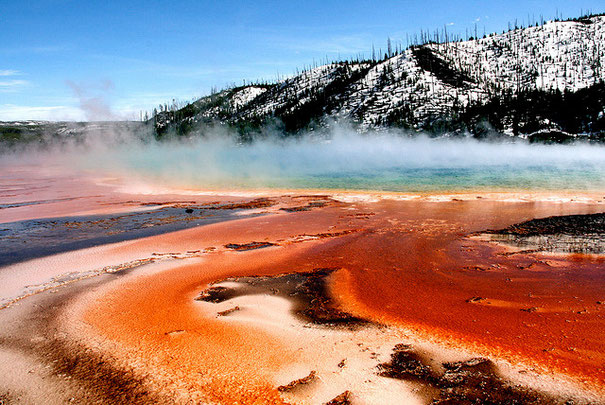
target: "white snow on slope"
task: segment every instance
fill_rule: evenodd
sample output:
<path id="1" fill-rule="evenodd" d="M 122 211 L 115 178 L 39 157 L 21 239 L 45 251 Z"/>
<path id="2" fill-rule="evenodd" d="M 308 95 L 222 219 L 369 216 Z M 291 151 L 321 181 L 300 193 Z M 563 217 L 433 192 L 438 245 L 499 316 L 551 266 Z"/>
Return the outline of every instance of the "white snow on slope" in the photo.
<path id="1" fill-rule="evenodd" d="M 324 113 L 329 116 L 349 118 L 360 123 L 362 128 L 382 126 L 390 113 L 403 111 L 416 121 L 425 122 L 433 118 L 446 115 L 473 102 L 483 102 L 498 94 L 532 89 L 574 91 L 585 88 L 605 79 L 605 16 L 595 16 L 581 21 L 565 21 L 549 22 L 541 26 L 517 29 L 475 40 L 425 45 L 425 49 L 465 79 L 462 84 L 442 79 L 423 67 L 412 48 L 379 63 L 365 62 L 334 63 L 313 68 L 269 87 L 249 86 L 232 94 L 228 89 L 217 95 L 229 99 L 225 106 L 214 105 L 193 119 L 218 117 L 220 111 L 233 113 L 240 119 L 292 112 L 321 97 L 326 109 Z M 338 86 L 339 91 L 325 91 Z M 343 77 L 347 83 L 343 88 Z"/>

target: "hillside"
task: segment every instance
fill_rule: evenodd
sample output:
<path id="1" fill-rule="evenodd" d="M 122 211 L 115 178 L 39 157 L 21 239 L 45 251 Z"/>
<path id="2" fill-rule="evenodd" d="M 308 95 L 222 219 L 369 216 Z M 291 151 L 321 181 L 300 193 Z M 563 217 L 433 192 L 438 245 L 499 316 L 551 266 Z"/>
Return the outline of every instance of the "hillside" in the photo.
<path id="1" fill-rule="evenodd" d="M 605 15 L 594 15 L 573 20 L 557 21 L 464 41 L 443 40 L 436 42 L 425 41 L 401 51 L 387 54 L 381 59 L 346 61 L 319 66 L 273 84 L 251 85 L 230 88 L 200 99 L 180 109 L 163 109 L 152 118 L 159 136 L 169 133 L 185 134 L 207 124 L 217 123 L 234 127 L 242 134 L 248 134 L 266 125 L 275 125 L 288 134 L 324 125 L 330 119 L 347 119 L 363 130 L 396 126 L 435 133 L 471 133 L 480 137 L 493 129 L 511 135 L 543 137 L 587 134 L 597 138 L 602 137 L 605 130 L 605 69 Z"/>
<path id="2" fill-rule="evenodd" d="M 140 122 L 130 121 L 77 122 L 24 121 L 0 122 L 0 153 L 6 148 L 10 149 L 17 148 L 32 144 L 43 146 L 60 144 L 71 140 L 84 141 L 89 137 L 99 137 L 110 143 L 122 139 L 132 139 L 133 133 L 142 140 L 149 139 L 154 130 L 148 124 Z"/>

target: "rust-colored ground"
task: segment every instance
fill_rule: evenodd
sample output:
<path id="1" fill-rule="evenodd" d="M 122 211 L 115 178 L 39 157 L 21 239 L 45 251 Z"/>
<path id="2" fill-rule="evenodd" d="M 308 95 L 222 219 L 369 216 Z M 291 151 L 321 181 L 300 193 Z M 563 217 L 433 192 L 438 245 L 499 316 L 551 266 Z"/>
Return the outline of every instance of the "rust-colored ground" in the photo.
<path id="1" fill-rule="evenodd" d="M 348 269 L 334 285 L 334 291 L 346 305 L 373 318 L 415 327 L 420 331 L 439 336 L 445 340 L 452 338 L 505 358 L 531 361 L 547 368 L 576 376 L 580 379 L 601 386 L 605 385 L 605 305 L 600 305 L 605 289 L 605 258 L 578 255 L 570 256 L 520 254 L 503 256 L 504 249 L 463 238 L 464 234 L 488 228 L 496 228 L 528 218 L 562 214 L 561 207 L 544 204 L 504 204 L 481 201 L 438 204 L 382 204 L 386 219 L 394 215 L 400 223 L 354 239 L 339 249 L 338 255 L 347 258 L 334 263 Z M 599 211 L 599 207 L 584 207 L 581 212 Z M 570 212 L 579 207 L 566 207 Z"/>
<path id="2" fill-rule="evenodd" d="M 225 222 L 63 255 L 66 271 L 76 271 L 83 262 L 104 267 L 108 258 L 147 259 L 157 253 L 201 252 L 200 258 L 161 263 L 162 271 L 148 274 L 142 268 L 102 286 L 86 303 L 83 318 L 98 350 L 110 350 L 115 358 L 154 377 L 160 391 L 181 399 L 238 403 L 282 403 L 273 374 L 296 360 L 297 350 L 275 335 L 207 317 L 193 299 L 207 284 L 225 277 L 278 274 L 326 267 L 342 269 L 332 274 L 332 292 L 344 310 L 370 319 L 415 330 L 419 335 L 455 346 L 468 347 L 485 355 L 524 364 L 541 371 L 567 374 L 588 387 L 605 391 L 605 256 L 512 253 L 500 246 L 467 237 L 473 232 L 504 227 L 537 217 L 604 212 L 601 196 L 590 195 L 582 202 L 518 202 L 520 194 L 483 194 L 483 199 L 467 194 L 462 202 L 447 196 L 420 197 L 409 201 L 397 200 L 317 204 L 317 198 L 292 195 L 284 199 L 271 194 L 277 204 L 268 215 Z M 260 196 L 234 197 L 171 195 L 132 195 L 108 186 L 96 185 L 77 176 L 51 174 L 35 176 L 29 171 L 1 175 L 0 222 L 57 216 L 110 213 L 149 208 L 150 203 L 219 201 L 240 204 Z M 267 248 L 237 251 L 224 246 L 248 246 L 252 241 Z M 359 200 L 359 195 L 344 196 L 345 201 Z M 532 199 L 532 192 L 523 192 L 523 198 Z M 568 200 L 577 196 L 567 193 Z"/>
<path id="3" fill-rule="evenodd" d="M 175 385 L 159 387 L 167 391 L 185 390 L 188 394 L 198 393 L 202 397 L 193 399 L 234 403 L 283 403 L 275 386 L 270 383 L 270 375 L 292 358 L 291 351 L 283 347 L 278 340 L 259 331 L 253 332 L 202 316 L 194 300 L 207 283 L 232 275 L 273 274 L 310 267 L 307 244 L 293 243 L 286 248 L 274 247 L 243 252 L 220 251 L 211 254 L 201 263 L 180 266 L 153 276 L 137 278 L 95 301 L 84 318 L 105 337 L 124 344 L 160 369 L 168 372 Z M 213 225 L 200 229 L 194 229 L 139 241 L 127 248 L 136 249 L 149 243 L 156 243 L 159 250 L 170 248 L 177 251 L 184 248 L 219 247 L 230 242 L 236 243 L 251 240 L 268 240 L 279 241 L 290 237 L 292 232 L 311 233 L 327 227 L 333 217 L 309 212 L 308 221 L 299 221 L 297 217 L 286 214 L 265 218 L 247 219 L 231 223 L 227 226 Z"/>
<path id="4" fill-rule="evenodd" d="M 377 321 L 400 325 L 453 345 L 466 346 L 485 354 L 531 365 L 548 372 L 562 372 L 593 388 L 602 389 L 605 385 L 605 306 L 596 303 L 605 300 L 605 261 L 602 257 L 519 254 L 507 255 L 502 247 L 466 238 L 472 232 L 503 227 L 532 218 L 554 215 L 601 212 L 603 205 L 488 201 L 480 198 L 475 201 L 430 202 L 426 201 L 383 201 L 375 203 L 360 203 L 240 220 L 139 240 L 119 248 L 146 250 L 151 245 L 159 251 L 178 251 L 218 247 L 217 251 L 206 256 L 203 262 L 181 266 L 157 274 L 129 280 L 98 299 L 86 310 L 85 319 L 101 336 L 123 345 L 132 356 L 140 356 L 167 374 L 163 379 L 172 391 L 198 392 L 207 400 L 251 403 L 262 398 L 262 403 L 282 401 L 270 379 L 271 373 L 292 359 L 292 351 L 284 348 L 280 341 L 259 331 L 255 333 L 202 316 L 193 299 L 207 283 L 230 276 L 308 271 L 320 267 L 342 267 L 333 277 L 333 293 L 345 309 Z M 281 246 L 241 252 L 226 251 L 222 246 L 230 243 L 245 244 L 253 241 L 270 241 Z M 332 236 L 307 238 L 319 234 Z"/>

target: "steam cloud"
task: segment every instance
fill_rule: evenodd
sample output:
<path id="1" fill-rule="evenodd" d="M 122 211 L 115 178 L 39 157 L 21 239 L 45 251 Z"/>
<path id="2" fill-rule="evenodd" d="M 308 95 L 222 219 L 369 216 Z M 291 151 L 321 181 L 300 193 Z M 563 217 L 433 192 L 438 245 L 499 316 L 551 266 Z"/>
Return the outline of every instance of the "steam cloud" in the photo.
<path id="1" fill-rule="evenodd" d="M 445 189 L 501 188 L 578 189 L 605 190 L 605 147 L 585 144 L 569 145 L 530 145 L 524 142 L 481 142 L 471 139 L 433 139 L 423 136 L 410 137 L 397 132 L 360 134 L 344 126 L 336 126 L 325 136 L 310 136 L 286 140 L 270 135 L 249 144 L 241 144 L 225 130 L 217 129 L 203 137 L 169 142 L 141 141 L 139 137 L 124 133 L 115 133 L 111 136 L 89 136 L 83 143 L 36 154 L 29 153 L 30 158 L 62 165 L 75 165 L 75 169 L 117 176 L 137 182 L 176 188 L 215 189 L 260 188 L 328 188 L 406 191 L 425 191 Z"/>
<path id="2" fill-rule="evenodd" d="M 74 94 L 79 100 L 79 107 L 85 115 L 87 121 L 108 121 L 121 119 L 112 110 L 107 99 L 108 94 L 114 87 L 113 81 L 108 80 L 104 80 L 95 86 L 86 86 L 67 80 L 66 85 L 71 88 Z"/>

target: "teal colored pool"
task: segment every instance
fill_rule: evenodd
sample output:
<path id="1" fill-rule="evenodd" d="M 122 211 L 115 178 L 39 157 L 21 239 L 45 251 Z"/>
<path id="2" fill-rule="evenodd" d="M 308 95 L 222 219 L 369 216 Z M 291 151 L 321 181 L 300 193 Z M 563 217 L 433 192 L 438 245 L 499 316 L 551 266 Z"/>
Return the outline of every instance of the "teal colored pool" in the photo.
<path id="1" fill-rule="evenodd" d="M 587 190 L 605 190 L 605 147 L 589 145 L 563 146 L 530 145 L 523 143 L 489 143 L 470 140 L 435 140 L 427 138 L 404 138 L 392 136 L 378 136 L 342 135 L 327 141 L 296 141 L 282 142 L 266 141 L 244 146 L 222 139 L 209 140 L 187 143 L 141 145 L 108 151 L 100 155 L 80 157 L 81 163 L 88 168 L 118 170 L 132 176 L 175 187 L 206 188 L 291 188 L 371 190 L 407 192 L 483 189 Z"/>

